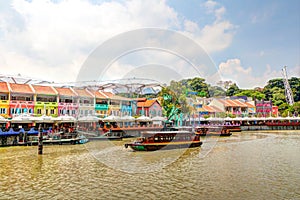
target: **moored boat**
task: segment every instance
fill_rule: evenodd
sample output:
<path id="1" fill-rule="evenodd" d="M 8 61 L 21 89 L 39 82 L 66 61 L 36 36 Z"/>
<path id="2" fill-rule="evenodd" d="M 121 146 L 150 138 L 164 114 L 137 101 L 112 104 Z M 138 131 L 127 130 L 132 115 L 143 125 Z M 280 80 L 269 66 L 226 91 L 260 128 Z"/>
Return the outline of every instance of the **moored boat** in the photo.
<path id="1" fill-rule="evenodd" d="M 223 125 L 217 126 L 206 125 L 202 126 L 199 126 L 195 128 L 196 135 L 197 134 L 201 136 L 228 136 L 232 135 L 231 131 L 224 126 Z"/>
<path id="2" fill-rule="evenodd" d="M 138 138 L 133 142 L 125 144 L 125 148 L 131 147 L 133 150 L 138 151 L 154 151 L 162 149 L 168 149 L 187 148 L 198 147 L 202 145 L 202 141 L 200 141 L 200 135 L 195 134 L 194 132 L 188 131 L 149 131 L 145 132 L 142 132 L 142 136 Z"/>

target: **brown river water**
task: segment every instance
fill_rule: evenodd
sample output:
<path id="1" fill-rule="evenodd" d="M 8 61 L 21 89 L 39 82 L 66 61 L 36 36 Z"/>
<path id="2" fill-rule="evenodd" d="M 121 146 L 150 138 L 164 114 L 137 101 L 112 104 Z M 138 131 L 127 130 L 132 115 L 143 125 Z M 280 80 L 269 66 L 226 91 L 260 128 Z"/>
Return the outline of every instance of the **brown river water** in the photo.
<path id="1" fill-rule="evenodd" d="M 131 139 L 113 142 L 103 141 L 92 141 L 83 145 L 68 145 L 44 146 L 43 155 L 37 155 L 37 147 L 0 147 L 0 199 L 174 199 L 282 199 L 300 199 L 300 131 L 276 131 L 266 132 L 250 132 L 234 133 L 229 137 L 204 137 L 202 147 L 198 148 L 176 150 L 168 150 L 153 152 L 137 152 L 124 148 L 124 143 Z"/>

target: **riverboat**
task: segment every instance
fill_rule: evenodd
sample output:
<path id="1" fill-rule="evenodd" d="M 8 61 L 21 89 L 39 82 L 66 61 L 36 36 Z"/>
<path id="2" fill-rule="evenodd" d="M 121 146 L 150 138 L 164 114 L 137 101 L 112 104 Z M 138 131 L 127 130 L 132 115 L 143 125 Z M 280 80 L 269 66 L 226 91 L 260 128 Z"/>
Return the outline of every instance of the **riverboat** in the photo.
<path id="1" fill-rule="evenodd" d="M 226 123 L 225 122 L 224 127 L 231 132 L 241 132 L 241 125 L 238 123 L 234 124 L 230 123 Z"/>
<path id="2" fill-rule="evenodd" d="M 133 142 L 125 144 L 125 149 L 129 147 L 136 151 L 154 151 L 162 149 L 170 149 L 185 148 L 189 148 L 198 147 L 202 145 L 202 141 L 200 141 L 200 135 L 193 133 L 195 132 L 187 131 L 148 131 L 146 132 L 142 132 L 142 135 Z"/>
<path id="3" fill-rule="evenodd" d="M 215 124 L 214 126 L 209 125 L 205 125 L 201 126 L 195 127 L 195 133 L 201 136 L 231 136 L 232 134 L 229 128 L 228 130 L 227 127 L 222 125 L 216 126 Z"/>

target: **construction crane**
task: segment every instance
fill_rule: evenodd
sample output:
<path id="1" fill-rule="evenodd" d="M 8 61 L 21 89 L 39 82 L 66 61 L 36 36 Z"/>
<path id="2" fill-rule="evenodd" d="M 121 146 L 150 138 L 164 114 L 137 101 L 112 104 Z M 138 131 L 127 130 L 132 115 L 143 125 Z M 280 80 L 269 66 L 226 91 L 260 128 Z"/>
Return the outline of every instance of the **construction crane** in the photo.
<path id="1" fill-rule="evenodd" d="M 293 105 L 294 104 L 294 100 L 292 91 L 290 85 L 288 81 L 288 78 L 286 68 L 288 67 L 284 66 L 284 68 L 282 70 L 283 80 L 285 89 L 285 93 L 287 102 L 289 105 Z"/>

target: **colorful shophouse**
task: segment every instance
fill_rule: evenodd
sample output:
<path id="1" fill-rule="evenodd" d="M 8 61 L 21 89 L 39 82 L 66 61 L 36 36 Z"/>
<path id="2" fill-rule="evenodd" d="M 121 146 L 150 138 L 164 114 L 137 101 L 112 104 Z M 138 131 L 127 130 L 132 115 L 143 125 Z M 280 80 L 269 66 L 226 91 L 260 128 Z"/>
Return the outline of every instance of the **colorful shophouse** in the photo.
<path id="1" fill-rule="evenodd" d="M 58 92 L 58 115 L 60 116 L 65 115 L 69 115 L 75 117 L 77 117 L 78 108 L 78 104 L 76 101 L 77 96 L 73 89 L 71 88 L 57 87 L 53 88 Z"/>
<path id="2" fill-rule="evenodd" d="M 133 100 L 129 98 L 122 97 L 121 99 L 120 97 L 121 101 L 121 116 L 127 116 L 125 115 L 132 116 L 133 112 L 133 105 L 136 105 L 133 102 Z"/>
<path id="3" fill-rule="evenodd" d="M 108 105 L 109 101 L 108 97 L 100 91 L 96 90 L 93 91 L 89 90 L 93 93 L 95 100 L 95 115 L 100 117 L 103 118 L 109 115 L 108 109 Z"/>
<path id="4" fill-rule="evenodd" d="M 8 83 L 8 85 L 10 92 L 10 104 L 9 102 L 10 108 L 10 114 L 11 118 L 13 115 L 24 113 L 33 114 L 34 112 L 34 98 L 35 92 L 32 86 L 28 84 L 22 84 L 12 83 Z"/>
<path id="5" fill-rule="evenodd" d="M 157 99 L 153 99 L 139 98 L 137 104 L 137 114 L 139 115 L 143 115 L 151 117 L 160 116 L 162 116 L 162 108 L 160 104 Z"/>
<path id="6" fill-rule="evenodd" d="M 108 99 L 108 112 L 110 115 L 121 116 L 129 115 L 130 117 L 132 114 L 132 99 L 131 99 L 117 95 L 114 94 L 110 92 L 106 92 L 102 91 L 102 95 L 103 93 Z"/>
<path id="7" fill-rule="evenodd" d="M 244 116 L 248 116 L 248 108 L 247 104 L 246 104 L 240 100 L 222 99 L 213 99 L 210 103 L 210 104 L 208 105 L 213 106 L 218 108 L 227 114 L 235 115 L 238 116 L 242 117 Z"/>
<path id="8" fill-rule="evenodd" d="M 0 82 L 0 115 L 6 118 L 9 117 L 9 96 L 10 98 L 8 84 L 5 82 Z"/>
<path id="9" fill-rule="evenodd" d="M 35 92 L 35 100 L 34 115 L 37 116 L 41 116 L 43 115 L 55 117 L 58 116 L 58 105 L 57 100 L 58 96 L 58 92 L 51 86 L 32 85 L 33 88 Z"/>
<path id="10" fill-rule="evenodd" d="M 74 88 L 74 91 L 77 95 L 75 99 L 75 102 L 78 103 L 79 107 L 78 108 L 78 117 L 86 116 L 90 115 L 94 115 L 95 114 L 94 99 L 94 95 L 89 90 L 85 89 L 78 89 Z"/>
<path id="11" fill-rule="evenodd" d="M 255 103 L 256 109 L 256 113 L 258 116 L 267 117 L 271 116 L 272 112 L 272 103 L 271 99 L 270 101 L 261 100 L 260 102 L 260 100 L 256 100 Z"/>

